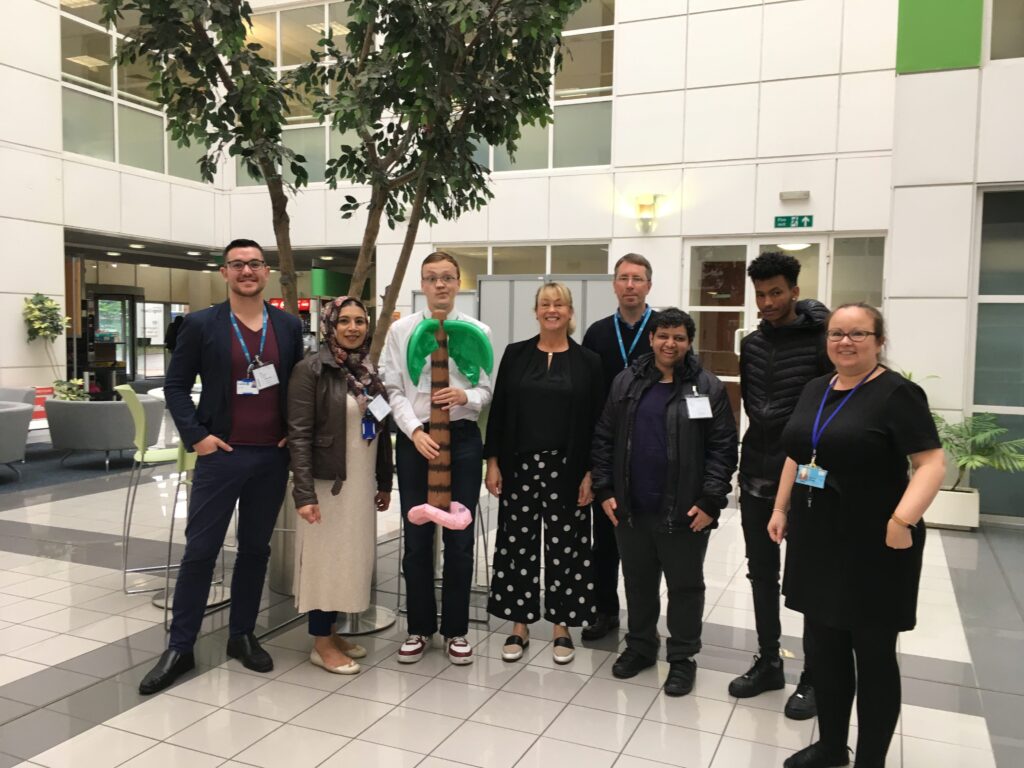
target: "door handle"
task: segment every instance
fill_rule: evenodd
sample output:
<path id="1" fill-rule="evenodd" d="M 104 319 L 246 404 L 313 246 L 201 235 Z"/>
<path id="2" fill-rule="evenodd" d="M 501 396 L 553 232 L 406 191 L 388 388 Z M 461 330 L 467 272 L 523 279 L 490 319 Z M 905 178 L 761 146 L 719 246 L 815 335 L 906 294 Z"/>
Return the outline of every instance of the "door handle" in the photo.
<path id="1" fill-rule="evenodd" d="M 734 353 L 738 358 L 740 354 L 740 345 L 743 337 L 756 329 L 738 328 L 734 331 Z"/>

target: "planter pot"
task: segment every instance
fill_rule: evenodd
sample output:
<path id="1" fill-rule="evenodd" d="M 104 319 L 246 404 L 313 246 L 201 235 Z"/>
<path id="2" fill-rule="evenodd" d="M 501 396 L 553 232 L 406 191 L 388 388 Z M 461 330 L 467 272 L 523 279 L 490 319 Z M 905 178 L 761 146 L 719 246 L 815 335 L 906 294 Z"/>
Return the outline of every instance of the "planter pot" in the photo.
<path id="1" fill-rule="evenodd" d="M 977 528 L 979 524 L 980 498 L 978 490 L 970 488 L 964 488 L 955 490 L 941 489 L 935 499 L 926 512 L 924 518 L 928 526 L 966 530 L 972 530 Z"/>

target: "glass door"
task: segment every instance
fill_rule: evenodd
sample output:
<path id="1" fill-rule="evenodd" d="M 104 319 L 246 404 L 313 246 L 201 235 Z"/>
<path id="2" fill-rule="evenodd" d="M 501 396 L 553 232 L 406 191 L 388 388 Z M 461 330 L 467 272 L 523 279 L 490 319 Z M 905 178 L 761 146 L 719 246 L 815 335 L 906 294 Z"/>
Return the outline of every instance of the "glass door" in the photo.
<path id="1" fill-rule="evenodd" d="M 829 261 L 828 238 L 819 236 L 794 236 L 759 238 L 757 251 L 752 258 L 767 252 L 781 252 L 794 257 L 801 263 L 801 271 L 799 281 L 801 299 L 817 299 L 828 306 L 827 289 L 828 284 L 827 277 Z"/>

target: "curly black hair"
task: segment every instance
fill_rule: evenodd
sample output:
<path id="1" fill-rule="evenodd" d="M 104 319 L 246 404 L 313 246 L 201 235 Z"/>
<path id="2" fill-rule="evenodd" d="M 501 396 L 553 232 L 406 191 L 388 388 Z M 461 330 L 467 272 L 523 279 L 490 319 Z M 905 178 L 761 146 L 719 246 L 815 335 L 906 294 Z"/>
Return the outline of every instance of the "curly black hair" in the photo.
<path id="1" fill-rule="evenodd" d="M 796 287 L 801 267 L 800 262 L 793 256 L 779 252 L 766 252 L 754 259 L 747 269 L 748 276 L 755 281 L 767 280 L 780 275 L 784 277 L 790 288 Z"/>
<path id="2" fill-rule="evenodd" d="M 655 334 L 659 328 L 676 328 L 681 326 L 685 326 L 688 337 L 692 343 L 696 334 L 696 327 L 693 318 L 687 313 L 675 307 L 669 307 L 652 314 L 648 326 L 650 334 Z"/>

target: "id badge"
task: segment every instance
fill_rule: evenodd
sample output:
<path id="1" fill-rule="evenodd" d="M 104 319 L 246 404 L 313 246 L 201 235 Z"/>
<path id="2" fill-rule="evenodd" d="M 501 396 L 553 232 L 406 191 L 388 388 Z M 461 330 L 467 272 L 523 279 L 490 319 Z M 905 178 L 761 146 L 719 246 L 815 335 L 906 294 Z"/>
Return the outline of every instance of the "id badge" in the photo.
<path id="1" fill-rule="evenodd" d="M 382 423 L 392 411 L 391 407 L 387 400 L 382 396 L 378 396 L 368 403 L 367 409 L 373 416 L 378 423 Z"/>
<path id="2" fill-rule="evenodd" d="M 820 489 L 824 489 L 827 471 L 815 465 L 799 464 L 796 477 L 796 483 L 810 487 Z"/>
<path id="3" fill-rule="evenodd" d="M 713 416 L 711 407 L 709 397 L 705 395 L 697 395 L 693 396 L 687 396 L 685 399 L 687 407 L 688 415 L 691 420 L 698 419 L 709 419 Z"/>
<path id="4" fill-rule="evenodd" d="M 260 393 L 256 383 L 253 379 L 236 380 L 236 395 L 257 395 Z"/>
<path id="5" fill-rule="evenodd" d="M 258 391 L 274 386 L 278 385 L 279 381 L 275 366 L 271 362 L 265 365 L 253 368 L 254 381 Z"/>
<path id="6" fill-rule="evenodd" d="M 361 435 L 363 440 L 372 440 L 376 437 L 377 431 L 377 425 L 373 418 L 369 416 L 364 416 L 361 421 Z"/>

